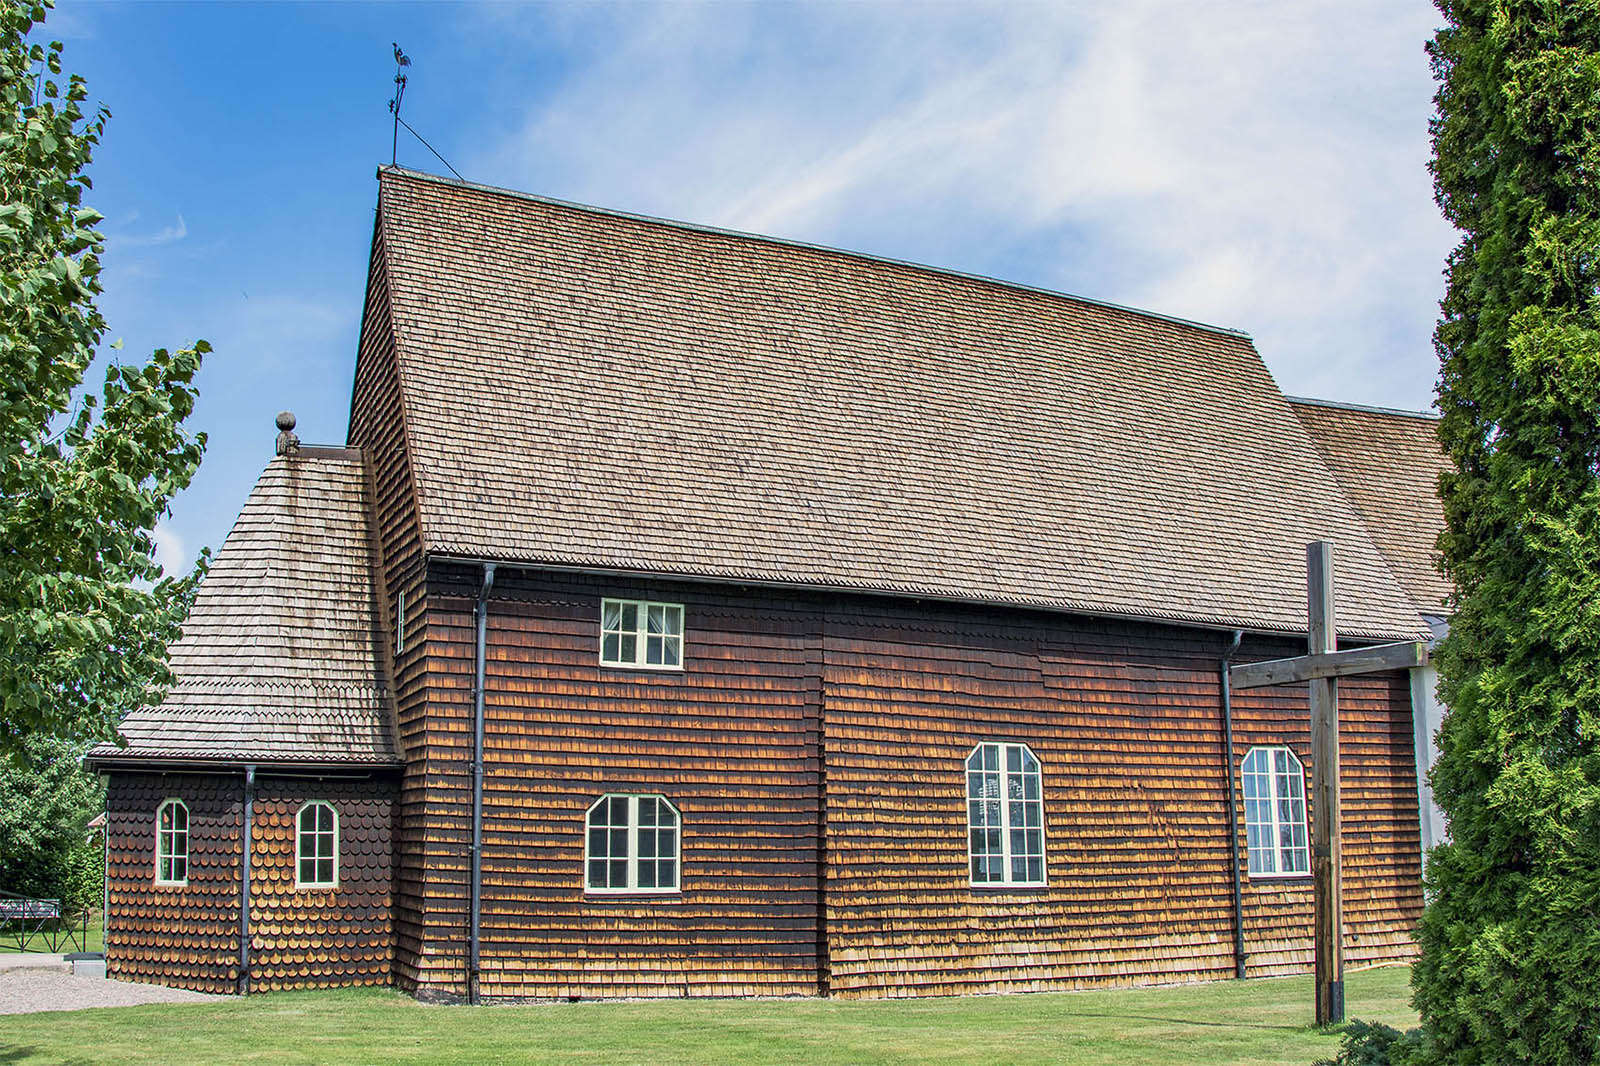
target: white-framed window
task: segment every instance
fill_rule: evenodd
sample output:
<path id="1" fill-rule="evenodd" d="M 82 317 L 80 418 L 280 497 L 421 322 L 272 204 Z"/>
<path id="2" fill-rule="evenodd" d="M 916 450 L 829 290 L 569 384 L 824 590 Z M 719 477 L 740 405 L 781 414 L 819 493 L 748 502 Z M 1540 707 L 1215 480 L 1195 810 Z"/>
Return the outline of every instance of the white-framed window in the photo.
<path id="1" fill-rule="evenodd" d="M 586 818 L 585 891 L 598 894 L 677 893 L 680 885 L 680 814 L 662 795 L 607 794 L 590 806 Z"/>
<path id="2" fill-rule="evenodd" d="M 296 887 L 300 889 L 317 889 L 337 887 L 339 874 L 339 839 L 338 816 L 332 805 L 323 801 L 309 801 L 301 807 L 296 816 Z"/>
<path id="3" fill-rule="evenodd" d="M 683 654 L 683 607 L 679 604 L 604 598 L 602 602 L 601 665 L 657 669 L 681 669 Z"/>
<path id="4" fill-rule="evenodd" d="M 966 759 L 969 836 L 970 881 L 973 886 L 1037 886 L 1046 884 L 1042 790 L 1040 763 L 1027 746 L 1019 743 L 980 742 Z"/>
<path id="5" fill-rule="evenodd" d="M 396 606 L 396 656 L 405 653 L 406 643 L 406 595 L 403 589 L 397 593 Z"/>
<path id="6" fill-rule="evenodd" d="M 1270 877 L 1306 876 L 1310 872 L 1303 765 L 1293 751 L 1283 746 L 1262 746 L 1249 749 L 1241 764 L 1241 778 L 1245 807 L 1248 853 L 1248 871 L 1251 876 Z"/>
<path id="7" fill-rule="evenodd" d="M 168 798 L 159 806 L 156 820 L 155 881 L 159 885 L 182 886 L 187 884 L 189 849 L 189 814 L 186 804 L 177 798 Z"/>

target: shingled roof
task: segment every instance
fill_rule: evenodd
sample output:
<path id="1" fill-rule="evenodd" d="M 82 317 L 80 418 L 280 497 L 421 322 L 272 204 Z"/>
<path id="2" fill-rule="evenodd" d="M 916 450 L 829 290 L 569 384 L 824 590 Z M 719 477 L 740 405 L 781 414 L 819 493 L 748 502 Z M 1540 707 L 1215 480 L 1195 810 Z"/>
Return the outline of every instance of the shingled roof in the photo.
<path id="1" fill-rule="evenodd" d="M 309 448 L 294 456 L 274 458 L 260 477 L 197 594 L 181 638 L 169 651 L 176 682 L 162 705 L 129 714 L 120 731 L 128 747 L 102 744 L 89 753 L 91 763 L 154 759 L 205 762 L 250 760 L 267 763 L 389 764 L 397 762 L 369 549 L 366 481 L 359 451 Z"/>
<path id="2" fill-rule="evenodd" d="M 1436 540 L 1446 524 L 1437 491 L 1439 474 L 1453 468 L 1438 443 L 1436 415 L 1290 397 L 1292 407 L 1344 489 L 1346 496 L 1362 515 L 1371 536 L 1422 614 L 1444 615 L 1451 585 L 1434 566 Z"/>
<path id="3" fill-rule="evenodd" d="M 429 552 L 465 557 L 867 590 L 1288 632 L 1305 632 L 1304 544 L 1318 538 L 1336 542 L 1341 633 L 1377 638 L 1416 634 L 1424 625 L 1245 335 L 1002 282 L 807 245 L 631 216 L 389 168 L 381 170 L 376 269 L 386 273 L 423 540 Z"/>

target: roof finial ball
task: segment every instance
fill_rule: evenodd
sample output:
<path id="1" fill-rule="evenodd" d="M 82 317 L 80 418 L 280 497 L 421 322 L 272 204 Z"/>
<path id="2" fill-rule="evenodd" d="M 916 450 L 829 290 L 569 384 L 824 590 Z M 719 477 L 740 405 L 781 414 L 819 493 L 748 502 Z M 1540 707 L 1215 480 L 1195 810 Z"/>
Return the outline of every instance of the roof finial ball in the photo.
<path id="1" fill-rule="evenodd" d="M 293 432 L 296 422 L 294 414 L 288 411 L 282 411 L 276 415 L 275 424 L 280 431 L 276 439 L 276 446 L 275 450 L 277 455 L 293 456 L 299 448 L 299 438 Z"/>

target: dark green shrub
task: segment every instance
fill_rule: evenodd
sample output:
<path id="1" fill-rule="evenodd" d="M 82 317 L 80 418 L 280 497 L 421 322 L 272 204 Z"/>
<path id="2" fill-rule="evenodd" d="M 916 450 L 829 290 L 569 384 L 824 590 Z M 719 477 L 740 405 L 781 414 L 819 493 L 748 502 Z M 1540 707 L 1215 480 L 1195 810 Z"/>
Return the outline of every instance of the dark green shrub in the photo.
<path id="1" fill-rule="evenodd" d="M 1343 1033 L 1340 1053 L 1333 1059 L 1320 1061 L 1313 1066 L 1422 1066 L 1431 1060 L 1427 1056 L 1423 1031 L 1417 1028 L 1404 1032 L 1384 1024 L 1351 1020 Z"/>

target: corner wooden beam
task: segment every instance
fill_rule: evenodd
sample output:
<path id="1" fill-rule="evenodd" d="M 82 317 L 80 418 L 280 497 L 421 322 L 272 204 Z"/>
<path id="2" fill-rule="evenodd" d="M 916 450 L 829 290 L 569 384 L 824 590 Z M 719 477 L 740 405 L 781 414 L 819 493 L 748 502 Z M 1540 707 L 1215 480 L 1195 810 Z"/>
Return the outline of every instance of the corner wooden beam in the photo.
<path id="1" fill-rule="evenodd" d="M 1426 643 L 1418 641 L 1387 644 L 1333 652 L 1315 653 L 1297 657 L 1230 666 L 1230 687 L 1236 690 L 1297 683 L 1313 680 L 1425 666 L 1430 661 Z"/>

